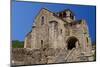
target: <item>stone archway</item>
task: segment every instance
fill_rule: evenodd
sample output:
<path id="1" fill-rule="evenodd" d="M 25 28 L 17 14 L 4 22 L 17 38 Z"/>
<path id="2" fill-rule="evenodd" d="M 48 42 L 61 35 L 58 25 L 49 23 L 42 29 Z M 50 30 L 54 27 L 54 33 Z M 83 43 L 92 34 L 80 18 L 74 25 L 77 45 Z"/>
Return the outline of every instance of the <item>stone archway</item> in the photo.
<path id="1" fill-rule="evenodd" d="M 79 40 L 75 37 L 71 36 L 73 37 L 69 37 L 66 43 L 67 43 L 67 49 L 70 50 L 74 48 L 77 48 L 79 45 Z"/>

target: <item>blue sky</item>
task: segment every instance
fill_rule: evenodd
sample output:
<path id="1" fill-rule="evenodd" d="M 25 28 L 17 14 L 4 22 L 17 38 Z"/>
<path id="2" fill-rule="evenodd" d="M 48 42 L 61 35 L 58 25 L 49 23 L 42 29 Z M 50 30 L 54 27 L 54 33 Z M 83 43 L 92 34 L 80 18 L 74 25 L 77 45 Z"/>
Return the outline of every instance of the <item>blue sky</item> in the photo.
<path id="1" fill-rule="evenodd" d="M 47 3 L 31 2 L 20 2 L 16 1 L 18 2 L 13 1 L 12 4 L 12 11 L 11 9 L 12 13 L 11 11 L 12 24 L 11 22 L 12 26 L 12 33 L 11 31 L 12 35 L 12 40 L 17 40 L 24 41 L 26 35 L 31 29 L 32 25 L 34 22 L 34 20 L 37 15 L 41 9 L 42 8 L 46 8 L 51 11 L 53 12 L 57 12 L 61 11 L 65 9 L 69 9 L 73 11 L 75 15 L 77 20 L 81 19 L 85 19 L 88 25 L 90 37 L 91 37 L 92 41 L 95 41 L 96 39 L 95 40 L 96 36 L 96 28 L 95 30 L 96 26 L 95 28 L 96 24 L 95 26 L 96 22 L 96 20 L 95 16 L 96 18 L 95 14 L 96 10 L 95 11 L 96 7 L 94 6 L 88 6 L 84 5 L 86 6 L 79 5 L 63 4 L 53 4 Z"/>

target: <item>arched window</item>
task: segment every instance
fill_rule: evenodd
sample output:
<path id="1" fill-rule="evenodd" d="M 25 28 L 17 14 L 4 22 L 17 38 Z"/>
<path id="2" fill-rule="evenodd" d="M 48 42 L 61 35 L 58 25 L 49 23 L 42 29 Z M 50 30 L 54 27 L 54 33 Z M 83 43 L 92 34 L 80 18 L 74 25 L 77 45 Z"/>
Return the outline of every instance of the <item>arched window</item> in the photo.
<path id="1" fill-rule="evenodd" d="M 58 22 L 56 21 L 50 21 L 50 23 L 49 21 L 50 25 L 54 25 L 54 29 L 57 29 L 58 27 Z"/>
<path id="2" fill-rule="evenodd" d="M 44 16 L 42 16 L 41 19 L 41 25 L 45 24 L 44 23 Z"/>

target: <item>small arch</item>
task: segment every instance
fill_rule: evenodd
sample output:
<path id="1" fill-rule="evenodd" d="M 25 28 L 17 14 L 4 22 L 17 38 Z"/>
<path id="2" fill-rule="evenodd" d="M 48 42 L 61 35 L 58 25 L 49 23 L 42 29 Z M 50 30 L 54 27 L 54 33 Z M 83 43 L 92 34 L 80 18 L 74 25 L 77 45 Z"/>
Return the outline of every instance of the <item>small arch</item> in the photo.
<path id="1" fill-rule="evenodd" d="M 58 22 L 56 21 L 50 21 L 50 23 L 49 21 L 50 25 L 54 24 L 54 29 L 57 29 L 58 31 Z"/>
<path id="2" fill-rule="evenodd" d="M 79 41 L 76 37 L 72 36 L 71 38 L 70 36 L 66 42 L 67 44 L 67 49 L 70 50 L 79 46 Z"/>
<path id="3" fill-rule="evenodd" d="M 58 22 L 54 20 L 48 22 L 51 23 L 56 23 L 57 25 Z"/>

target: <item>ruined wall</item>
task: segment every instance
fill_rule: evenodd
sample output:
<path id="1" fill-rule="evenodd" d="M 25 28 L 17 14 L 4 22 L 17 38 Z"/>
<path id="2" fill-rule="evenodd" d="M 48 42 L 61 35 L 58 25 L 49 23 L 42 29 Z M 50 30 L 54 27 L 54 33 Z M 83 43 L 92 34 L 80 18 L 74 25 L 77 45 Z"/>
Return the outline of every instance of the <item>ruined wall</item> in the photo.
<path id="1" fill-rule="evenodd" d="M 53 19 L 49 21 L 49 41 L 52 45 L 52 48 L 64 48 L 65 46 L 64 40 L 66 39 L 64 39 L 65 35 L 65 29 L 63 25 L 64 25 L 64 21 L 63 21 L 56 17 L 52 16 L 50 16 L 52 17 L 48 19 Z"/>
<path id="2" fill-rule="evenodd" d="M 64 22 L 60 19 L 56 17 L 54 17 L 53 13 L 50 12 L 44 9 L 42 9 L 39 14 L 36 18 L 35 22 L 36 24 L 34 25 L 36 25 L 34 29 L 32 31 L 32 41 L 36 41 L 34 42 L 36 43 L 33 42 L 32 45 L 36 44 L 35 45 L 34 47 L 38 49 L 42 47 L 46 48 L 44 47 L 55 48 L 60 48 L 64 47 L 65 43 L 64 45 L 64 25 L 63 27 Z M 50 22 L 54 21 L 54 23 L 52 23 Z M 57 22 L 57 26 L 55 23 L 55 22 Z M 33 32 L 34 30 L 35 28 L 35 32 Z"/>
<path id="3" fill-rule="evenodd" d="M 31 36 L 32 34 L 31 39 L 31 48 L 33 49 L 37 49 L 37 47 L 36 43 L 37 45 L 36 40 L 36 31 L 37 33 L 35 26 L 33 26 L 32 29 Z"/>
<path id="4" fill-rule="evenodd" d="M 48 34 L 48 29 L 47 18 L 48 14 L 45 10 L 41 10 L 39 14 L 36 18 L 35 22 L 36 24 L 36 28 L 35 26 L 36 32 L 35 31 L 36 35 L 35 38 L 36 36 L 36 41 L 35 39 L 36 43 L 36 48 L 43 48 L 43 47 L 48 45 L 48 37 L 49 39 Z M 34 45 L 34 44 L 33 43 L 33 45 Z"/>
<path id="5" fill-rule="evenodd" d="M 79 40 L 79 44 L 82 49 L 85 50 L 86 50 L 87 46 L 92 44 L 91 43 L 90 41 L 91 41 L 89 36 L 88 29 L 88 28 L 85 21 L 84 20 L 81 20 L 77 21 L 73 21 L 73 22 L 66 25 L 65 24 L 66 30 L 65 29 L 66 34 L 65 37 L 66 35 L 66 40 L 68 40 L 68 38 L 73 37 L 77 38 Z"/>
<path id="6" fill-rule="evenodd" d="M 24 48 L 31 48 L 32 44 L 32 39 L 31 41 L 32 37 L 31 33 L 30 31 L 27 35 L 27 37 L 25 37 Z"/>
<path id="7" fill-rule="evenodd" d="M 31 49 L 19 48 L 13 48 L 12 51 L 11 57 L 12 55 L 11 60 L 12 58 L 11 64 L 14 65 L 24 65 L 39 64 L 46 64 L 57 63 L 74 62 L 89 61 L 93 61 L 94 60 L 93 55 L 94 54 L 88 54 L 90 53 L 87 54 L 83 52 L 82 52 L 80 48 L 75 49 L 75 48 L 71 50 L 61 49 L 50 49 L 43 51 L 40 50 L 42 49 L 33 49 L 29 50 Z"/>

